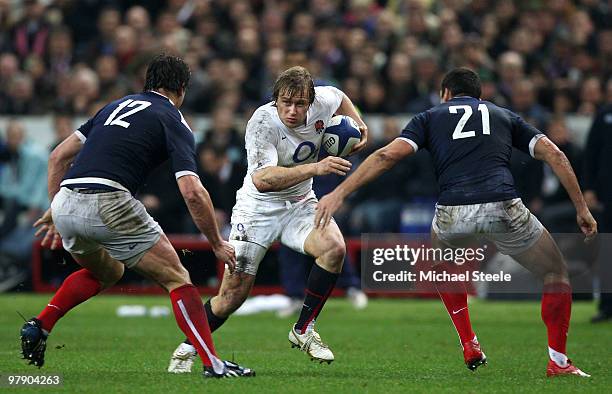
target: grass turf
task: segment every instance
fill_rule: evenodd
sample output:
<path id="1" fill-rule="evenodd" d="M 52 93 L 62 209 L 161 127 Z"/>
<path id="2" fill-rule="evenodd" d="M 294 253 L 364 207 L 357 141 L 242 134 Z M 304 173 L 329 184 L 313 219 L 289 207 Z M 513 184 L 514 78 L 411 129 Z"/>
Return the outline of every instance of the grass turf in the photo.
<path id="1" fill-rule="evenodd" d="M 134 392 L 159 393 L 182 392 L 386 392 L 575 392 L 608 392 L 612 384 L 611 360 L 612 324 L 590 325 L 587 319 L 596 311 L 593 303 L 574 303 L 568 351 L 578 366 L 594 376 L 590 380 L 571 377 L 551 379 L 544 378 L 547 359 L 545 329 L 540 320 L 539 302 L 476 302 L 471 303 L 472 322 L 490 362 L 473 373 L 465 368 L 455 332 L 441 303 L 435 300 L 372 300 L 366 311 L 356 311 L 344 300 L 330 300 L 316 326 L 323 338 L 335 352 L 336 360 L 332 365 L 312 363 L 305 354 L 289 347 L 287 334 L 293 319 L 278 319 L 272 313 L 233 317 L 214 336 L 219 354 L 256 369 L 257 378 L 235 380 L 202 380 L 200 363 L 191 375 L 172 375 L 165 372 L 170 355 L 182 337 L 172 316 L 161 318 L 140 317 L 118 318 L 115 310 L 120 304 L 170 305 L 166 297 L 100 296 L 78 307 L 60 321 L 49 339 L 45 366 L 39 371 L 46 374 L 61 373 L 65 379 L 61 389 L 47 387 L 44 392 Z M 20 358 L 19 329 L 23 323 L 16 310 L 28 317 L 36 315 L 49 299 L 48 295 L 0 294 L 0 373 L 22 374 L 40 372 Z M 19 392 L 42 390 L 21 388 Z"/>

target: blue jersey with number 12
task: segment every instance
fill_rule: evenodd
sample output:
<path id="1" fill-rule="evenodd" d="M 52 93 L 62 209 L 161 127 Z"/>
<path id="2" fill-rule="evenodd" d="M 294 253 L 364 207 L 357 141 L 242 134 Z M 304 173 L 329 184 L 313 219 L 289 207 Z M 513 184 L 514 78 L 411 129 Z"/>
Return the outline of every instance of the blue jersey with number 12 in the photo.
<path id="1" fill-rule="evenodd" d="M 438 203 L 442 205 L 464 205 L 508 200 L 518 197 L 509 165 L 513 146 L 532 155 L 535 143 L 543 134 L 514 113 L 489 102 L 466 96 L 459 96 L 415 116 L 404 129 L 399 137 L 412 145 L 417 150 L 421 148 L 427 149 L 432 155 L 440 190 Z"/>
<path id="2" fill-rule="evenodd" d="M 195 150 L 195 143 L 193 134 L 180 112 L 167 97 L 151 91 L 124 97 L 107 105 L 78 129 L 76 134 L 84 144 L 74 163 L 65 175 L 62 186 L 100 186 L 123 190 L 135 194 L 145 181 L 149 173 L 160 164 L 170 158 L 176 178 L 185 175 L 196 175 Z"/>

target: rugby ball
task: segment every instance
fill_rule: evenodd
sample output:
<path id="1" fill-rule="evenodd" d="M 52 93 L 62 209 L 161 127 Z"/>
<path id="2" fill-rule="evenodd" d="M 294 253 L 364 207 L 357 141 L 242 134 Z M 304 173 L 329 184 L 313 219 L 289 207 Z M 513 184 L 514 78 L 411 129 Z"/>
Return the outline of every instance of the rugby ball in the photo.
<path id="1" fill-rule="evenodd" d="M 322 146 L 330 155 L 335 156 L 344 157 L 348 155 L 356 144 L 360 142 L 361 138 L 361 133 L 357 124 L 356 121 L 349 116 L 343 115 L 338 115 L 333 117 L 332 117 L 325 130 L 322 141 Z"/>

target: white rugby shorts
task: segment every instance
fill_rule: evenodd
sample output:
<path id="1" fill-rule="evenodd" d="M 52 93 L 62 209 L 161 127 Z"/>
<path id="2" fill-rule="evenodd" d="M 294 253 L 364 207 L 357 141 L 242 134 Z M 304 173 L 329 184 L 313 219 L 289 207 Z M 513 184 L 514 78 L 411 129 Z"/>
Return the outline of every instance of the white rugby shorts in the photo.
<path id="1" fill-rule="evenodd" d="M 137 264 L 145 253 L 157 243 L 163 232 L 160 226 L 146 211 L 143 205 L 126 191 L 119 191 L 91 194 L 84 194 L 62 187 L 53 200 L 51 205 L 53 221 L 62 238 L 64 249 L 75 255 L 86 255 L 103 248 L 115 259 L 123 263 L 129 268 Z"/>
<path id="2" fill-rule="evenodd" d="M 305 255 L 304 242 L 314 227 L 315 210 L 318 200 L 312 190 L 307 195 L 294 201 L 267 201 L 241 196 L 237 200 L 232 212 L 229 242 L 235 247 L 237 260 L 237 271 L 255 275 L 259 265 L 270 245 L 277 240 L 286 246 Z"/>
<path id="3" fill-rule="evenodd" d="M 452 206 L 436 205 L 435 215 L 432 224 L 432 229 L 438 238 L 450 246 L 456 246 L 459 241 L 473 235 L 482 236 L 494 243 L 500 252 L 511 256 L 519 254 L 527 250 L 537 242 L 541 236 L 544 228 L 537 218 L 525 207 L 520 198 L 497 202 Z"/>

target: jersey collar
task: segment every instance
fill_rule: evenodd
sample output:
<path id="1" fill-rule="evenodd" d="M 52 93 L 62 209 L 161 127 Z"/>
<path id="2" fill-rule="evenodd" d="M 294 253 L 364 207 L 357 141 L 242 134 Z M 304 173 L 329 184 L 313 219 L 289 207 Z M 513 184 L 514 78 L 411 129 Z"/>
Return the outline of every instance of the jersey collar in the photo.
<path id="1" fill-rule="evenodd" d="M 151 90 L 148 92 L 156 94 L 167 99 L 172 105 L 174 105 L 173 101 L 171 99 L 164 95 L 156 91 L 152 90 Z"/>

